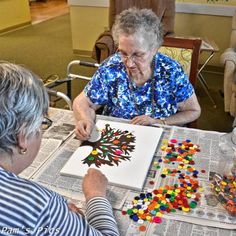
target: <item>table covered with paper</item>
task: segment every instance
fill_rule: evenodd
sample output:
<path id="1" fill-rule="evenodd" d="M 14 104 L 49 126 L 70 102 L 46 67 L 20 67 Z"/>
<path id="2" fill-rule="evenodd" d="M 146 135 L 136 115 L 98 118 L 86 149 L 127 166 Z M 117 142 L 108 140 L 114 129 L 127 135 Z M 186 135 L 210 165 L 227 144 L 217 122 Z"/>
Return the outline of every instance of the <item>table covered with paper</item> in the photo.
<path id="1" fill-rule="evenodd" d="M 50 109 L 49 115 L 53 122 L 53 126 L 44 133 L 42 145 L 39 154 L 31 166 L 24 171 L 21 176 L 37 182 L 53 190 L 70 199 L 83 208 L 85 204 L 81 186 L 82 178 L 75 175 L 66 175 L 62 173 L 68 162 L 79 147 L 87 149 L 87 154 L 81 158 L 85 165 L 98 168 L 106 165 L 99 162 L 96 167 L 95 156 L 102 153 L 107 157 L 112 168 L 118 168 L 122 164 L 131 162 L 132 150 L 136 148 L 137 152 L 149 153 L 145 158 L 145 168 L 137 169 L 130 167 L 128 174 L 121 171 L 128 176 L 134 172 L 137 178 L 141 170 L 144 177 L 137 188 L 124 184 L 110 183 L 107 192 L 107 196 L 113 207 L 115 216 L 119 226 L 120 234 L 125 236 L 136 235 L 156 236 L 161 235 L 179 235 L 183 236 L 196 235 L 223 235 L 236 236 L 236 218 L 228 213 L 217 200 L 211 188 L 211 179 L 216 171 L 220 158 L 218 143 L 221 133 L 173 126 L 149 127 L 151 132 L 146 135 L 141 150 L 136 147 L 136 129 L 129 130 L 126 125 L 116 126 L 117 122 L 127 123 L 127 120 L 101 116 L 96 117 L 100 125 L 99 129 L 104 137 L 109 139 L 109 145 L 102 149 L 96 149 L 95 146 L 85 145 L 74 136 L 74 119 L 71 111 L 59 109 Z M 147 148 L 148 139 L 154 141 L 151 148 L 155 147 L 155 152 Z M 109 158 L 103 152 L 107 147 L 113 155 Z M 113 136 L 117 135 L 117 139 L 108 136 L 108 132 L 113 132 Z M 153 136 L 147 137 L 151 134 L 157 133 Z M 120 147 L 117 140 L 121 141 Z M 111 125 L 106 128 L 106 124 Z"/>

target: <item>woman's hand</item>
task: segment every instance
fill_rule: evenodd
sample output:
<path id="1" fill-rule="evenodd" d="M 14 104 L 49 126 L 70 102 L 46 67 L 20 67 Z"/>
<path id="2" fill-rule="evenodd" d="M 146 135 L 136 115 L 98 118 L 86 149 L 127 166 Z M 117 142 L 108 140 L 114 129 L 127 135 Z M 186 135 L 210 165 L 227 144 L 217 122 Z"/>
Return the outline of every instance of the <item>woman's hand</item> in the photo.
<path id="1" fill-rule="evenodd" d="M 75 132 L 76 136 L 79 140 L 88 140 L 90 137 L 90 135 L 92 131 L 94 126 L 94 122 L 90 120 L 84 119 L 77 121 L 76 126 Z"/>
<path id="2" fill-rule="evenodd" d="M 132 119 L 131 122 L 132 124 L 141 125 L 151 125 L 159 122 L 157 121 L 159 120 L 149 117 L 151 116 L 145 115 L 140 115 L 142 116 L 138 116 Z"/>
<path id="3" fill-rule="evenodd" d="M 67 204 L 70 211 L 71 211 L 78 214 L 82 215 L 84 217 L 85 216 L 83 211 L 82 210 L 82 209 L 77 207 L 75 203 L 74 205 L 74 203 L 69 201 Z"/>
<path id="4" fill-rule="evenodd" d="M 91 199 L 95 197 L 106 197 L 106 192 L 108 181 L 106 177 L 102 172 L 98 170 L 93 168 L 89 168 L 87 173 L 84 177 L 82 186 L 85 197 L 87 202 Z"/>

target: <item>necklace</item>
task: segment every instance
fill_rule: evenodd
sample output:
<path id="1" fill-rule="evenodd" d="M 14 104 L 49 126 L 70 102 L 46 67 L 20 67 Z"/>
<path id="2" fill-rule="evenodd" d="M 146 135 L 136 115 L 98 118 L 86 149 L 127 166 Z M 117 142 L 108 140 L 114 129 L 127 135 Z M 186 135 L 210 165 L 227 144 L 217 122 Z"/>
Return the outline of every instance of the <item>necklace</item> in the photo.
<path id="1" fill-rule="evenodd" d="M 151 117 L 154 118 L 155 114 L 154 109 L 155 105 L 154 92 L 154 82 L 155 84 L 154 77 L 155 60 L 155 55 L 152 61 L 151 67 L 151 71 L 152 70 L 150 79 L 151 81 Z M 139 110 L 134 94 L 134 90 L 133 92 L 134 88 L 132 82 L 129 78 L 128 80 L 129 84 L 129 88 L 133 102 L 137 115 L 143 115 L 142 113 L 142 109 L 140 112 L 140 108 Z"/>

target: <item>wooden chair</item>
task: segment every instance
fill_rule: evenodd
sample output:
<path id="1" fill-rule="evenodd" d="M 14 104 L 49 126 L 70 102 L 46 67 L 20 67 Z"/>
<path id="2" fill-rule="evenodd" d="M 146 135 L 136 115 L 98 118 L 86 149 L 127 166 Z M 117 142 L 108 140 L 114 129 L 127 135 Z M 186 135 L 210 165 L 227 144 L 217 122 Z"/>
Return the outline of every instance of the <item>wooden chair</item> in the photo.
<path id="1" fill-rule="evenodd" d="M 189 77 L 191 83 L 195 88 L 195 83 L 197 78 L 198 70 L 198 63 L 200 51 L 201 44 L 202 40 L 198 39 L 191 39 L 172 37 L 165 37 L 164 41 L 159 51 L 160 52 L 172 58 L 178 62 L 180 63 L 180 64 L 183 68 L 185 72 Z"/>
<path id="2" fill-rule="evenodd" d="M 189 77 L 191 83 L 195 88 L 195 85 L 198 73 L 198 63 L 200 51 L 201 44 L 202 40 L 198 39 L 190 39 L 182 38 L 170 37 L 166 37 L 162 45 L 159 50 L 159 52 L 164 54 L 172 58 L 178 62 L 183 68 L 185 72 Z M 197 126 L 197 120 L 186 125 L 191 128 L 196 128 Z"/>

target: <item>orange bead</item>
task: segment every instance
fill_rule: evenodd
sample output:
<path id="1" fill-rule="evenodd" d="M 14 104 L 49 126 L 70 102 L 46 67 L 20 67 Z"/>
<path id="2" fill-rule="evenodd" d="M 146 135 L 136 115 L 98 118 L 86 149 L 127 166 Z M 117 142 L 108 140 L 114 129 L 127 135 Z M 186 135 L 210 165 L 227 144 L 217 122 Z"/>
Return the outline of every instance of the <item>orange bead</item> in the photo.
<path id="1" fill-rule="evenodd" d="M 142 232 L 146 231 L 146 226 L 145 225 L 141 225 L 140 227 L 139 225 L 139 231 Z"/>

